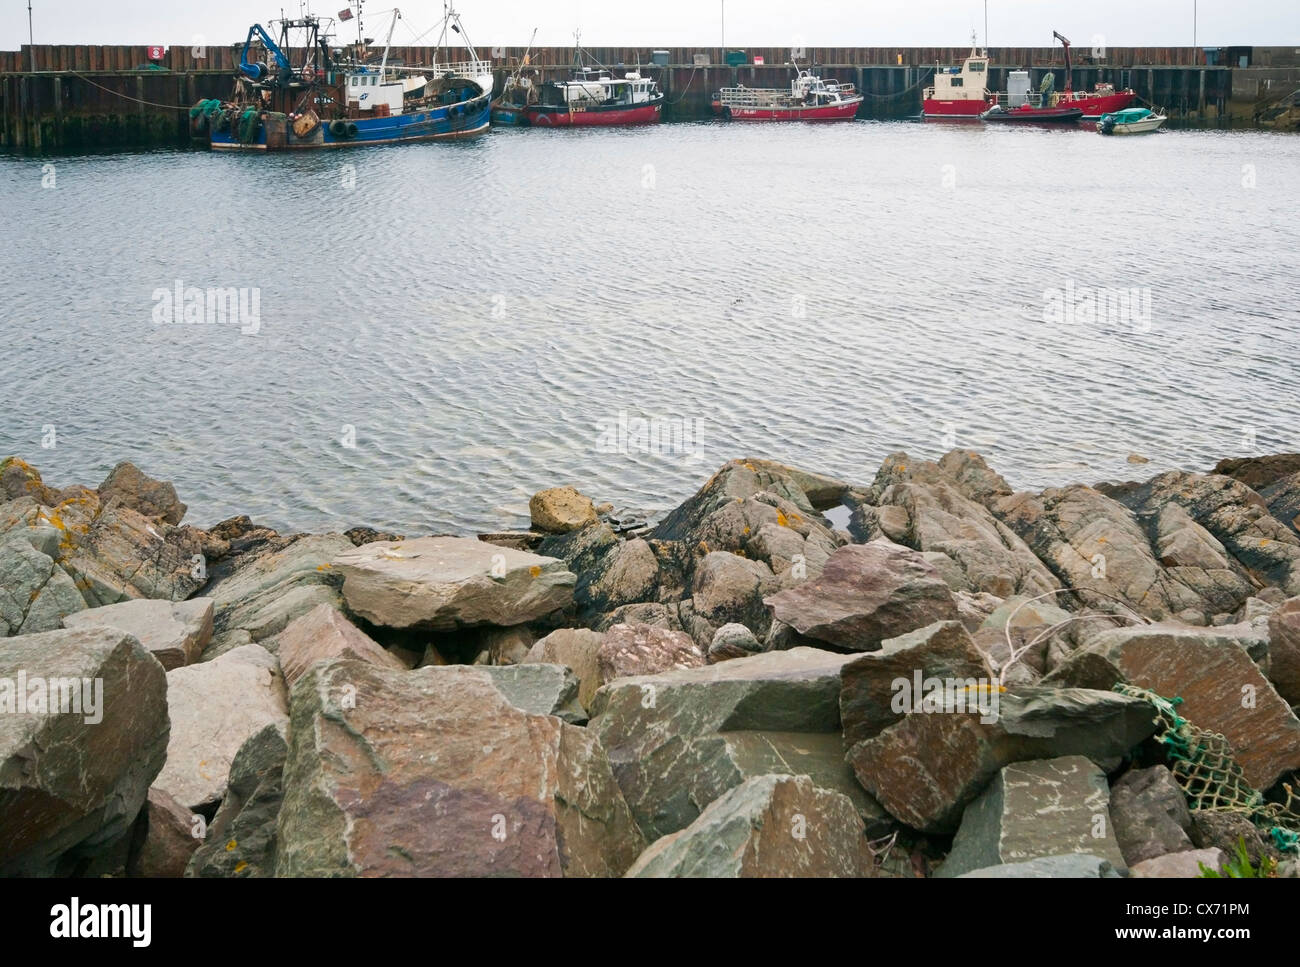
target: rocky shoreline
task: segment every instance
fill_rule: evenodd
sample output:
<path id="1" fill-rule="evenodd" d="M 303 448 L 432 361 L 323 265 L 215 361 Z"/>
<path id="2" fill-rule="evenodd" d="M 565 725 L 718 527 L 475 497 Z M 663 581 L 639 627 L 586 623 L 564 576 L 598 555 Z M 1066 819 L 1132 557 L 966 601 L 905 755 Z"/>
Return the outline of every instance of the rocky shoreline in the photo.
<path id="1" fill-rule="evenodd" d="M 470 538 L 384 534 L 362 527 L 337 535 L 280 534 L 241 516 L 205 530 L 189 526 L 175 488 L 122 463 L 97 487 L 53 488 L 17 457 L 0 462 L 0 714 L 0 875 L 145 876 L 528 876 L 1179 877 L 1221 868 L 1244 846 L 1251 863 L 1295 876 L 1300 804 L 1291 802 L 1300 754 L 1300 454 L 1222 461 L 1212 472 L 1168 472 L 1148 480 L 1017 493 L 975 453 L 958 449 L 933 462 L 892 454 L 871 480 L 845 481 L 759 459 L 731 461 L 659 522 L 624 521 L 567 486 L 532 498 L 532 531 Z M 852 512 L 843 531 L 823 515 L 837 506 Z"/>

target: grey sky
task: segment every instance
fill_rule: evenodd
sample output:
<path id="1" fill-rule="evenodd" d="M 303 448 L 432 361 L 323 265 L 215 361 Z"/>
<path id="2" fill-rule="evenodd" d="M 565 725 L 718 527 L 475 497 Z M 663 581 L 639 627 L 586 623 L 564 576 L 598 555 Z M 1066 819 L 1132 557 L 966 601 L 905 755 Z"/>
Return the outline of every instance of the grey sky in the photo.
<path id="1" fill-rule="evenodd" d="M 959 46 L 968 42 L 973 28 L 983 35 L 984 0 L 731 0 L 725 4 L 727 46 Z M 575 26 L 582 26 L 584 43 L 593 46 L 716 46 L 721 43 L 720 0 L 655 0 L 649 4 L 615 0 L 459 0 L 458 6 L 470 35 L 479 47 L 526 44 L 534 26 L 539 28 L 539 45 L 569 46 Z M 299 0 L 39 0 L 32 0 L 36 43 L 189 44 L 197 34 L 216 46 L 244 37 L 249 24 L 299 11 Z M 1098 35 L 1114 46 L 1192 45 L 1194 0 L 1090 0 L 1081 4 L 1056 0 L 989 0 L 989 40 L 995 46 L 1050 46 L 1055 28 L 1081 46 L 1090 46 Z M 1300 0 L 1199 0 L 1198 41 L 1203 46 L 1233 45 L 1300 46 Z M 409 0 L 400 4 L 405 22 L 397 26 L 394 42 L 407 42 L 441 20 L 441 1 Z M 0 49 L 15 49 L 27 40 L 27 0 L 4 0 L 0 10 Z M 394 0 L 371 0 L 366 4 L 367 34 L 382 36 Z M 309 5 L 317 14 L 333 16 L 347 0 L 311 0 Z"/>

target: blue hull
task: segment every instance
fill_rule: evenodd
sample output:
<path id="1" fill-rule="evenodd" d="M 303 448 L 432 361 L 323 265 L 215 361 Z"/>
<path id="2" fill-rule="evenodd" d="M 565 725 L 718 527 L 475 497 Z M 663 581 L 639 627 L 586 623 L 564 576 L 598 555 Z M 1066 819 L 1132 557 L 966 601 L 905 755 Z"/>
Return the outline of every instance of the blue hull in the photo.
<path id="1" fill-rule="evenodd" d="M 282 138 L 270 137 L 266 123 L 260 124 L 256 139 L 245 144 L 232 131 L 210 132 L 210 144 L 213 149 L 277 151 L 352 147 L 472 137 L 486 131 L 490 124 L 490 96 L 485 94 L 468 101 L 395 116 L 352 119 L 349 123 L 355 125 L 356 135 L 351 137 L 331 131 L 331 122 L 323 121 L 307 138 L 298 138 L 289 125 Z"/>

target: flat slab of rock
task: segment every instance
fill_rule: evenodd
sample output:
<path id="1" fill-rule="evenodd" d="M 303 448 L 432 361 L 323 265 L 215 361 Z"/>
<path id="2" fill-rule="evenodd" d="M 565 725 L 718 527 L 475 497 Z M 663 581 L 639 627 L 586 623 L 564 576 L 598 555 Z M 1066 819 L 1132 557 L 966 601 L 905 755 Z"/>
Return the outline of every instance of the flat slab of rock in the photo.
<path id="1" fill-rule="evenodd" d="M 1202 874 L 1201 865 L 1215 871 L 1220 870 L 1225 860 L 1223 852 L 1216 848 L 1197 850 L 1193 849 L 1151 858 L 1133 865 L 1129 871 L 1130 878 L 1200 878 Z"/>
<path id="2" fill-rule="evenodd" d="M 605 635 L 596 657 L 601 684 L 623 678 L 701 667 L 707 664 L 707 658 L 691 637 L 683 632 L 645 625 L 622 625 L 614 625 Z"/>
<path id="3" fill-rule="evenodd" d="M 936 570 L 917 552 L 887 541 L 874 541 L 870 544 L 842 546 L 831 555 L 820 576 L 765 599 L 776 619 L 794 628 L 801 635 L 842 649 L 861 652 L 877 650 L 883 641 L 934 623 L 959 618 L 956 601 Z"/>
<path id="4" fill-rule="evenodd" d="M 1263 791 L 1300 766 L 1300 721 L 1266 678 L 1241 643 L 1210 630 L 1173 625 L 1106 630 L 1090 642 L 1087 650 L 1110 661 L 1127 681 L 1168 698 L 1182 697 L 1179 714 L 1200 728 L 1222 733 L 1228 740 L 1249 784 Z"/>
<path id="5" fill-rule="evenodd" d="M 603 634 L 585 629 L 558 629 L 535 643 L 524 660 L 525 664 L 536 663 L 564 665 L 572 670 L 579 680 L 578 701 L 584 708 L 588 708 L 602 683 L 597 655 L 604 640 Z"/>
<path id="6" fill-rule="evenodd" d="M 1089 760 L 1079 755 L 1023 762 L 1003 767 L 982 795 L 967 807 L 949 854 L 936 876 L 951 877 L 994 866 L 1075 852 L 1103 858 L 1122 873 L 1126 867 L 1110 821 L 1108 784 L 1105 774 Z"/>
<path id="7" fill-rule="evenodd" d="M 333 568 L 344 577 L 343 594 L 351 611 L 376 625 L 398 629 L 413 628 L 444 631 L 484 625 L 511 626 L 525 623 L 571 604 L 576 578 L 561 561 L 465 538 L 435 537 L 397 543 L 372 543 L 337 556 Z"/>
<path id="8" fill-rule="evenodd" d="M 211 639 L 213 632 L 213 601 L 205 597 L 181 602 L 157 600 L 135 600 L 79 612 L 64 617 L 64 628 L 110 628 L 135 636 L 167 671 L 196 662 Z"/>
<path id="9" fill-rule="evenodd" d="M 463 666 L 429 667 L 400 673 L 358 662 L 336 661 L 316 665 L 293 687 L 291 737 L 278 830 L 276 874 L 282 876 L 621 876 L 631 865 L 644 845 L 614 779 L 599 740 L 588 730 L 518 709 L 480 668 Z"/>
<path id="10" fill-rule="evenodd" d="M 508 666 L 475 666 L 477 670 L 486 675 L 507 700 L 517 708 L 534 715 L 553 715 L 570 724 L 585 724 L 589 718 L 579 699 L 579 681 L 573 671 L 566 666 L 558 664 L 528 663 Z"/>
<path id="11" fill-rule="evenodd" d="M 979 712 L 914 711 L 897 724 L 851 747 L 847 756 L 860 782 L 890 814 L 907 825 L 926 832 L 941 833 L 956 831 L 963 811 L 1003 767 L 1019 761 L 1080 755 L 1111 768 L 1155 731 L 1150 704 L 1112 692 L 1032 686 L 1014 689 L 1000 695 L 997 722 L 987 722 Z"/>
<path id="12" fill-rule="evenodd" d="M 590 709 L 593 718 L 588 728 L 602 740 L 622 791 L 648 840 L 681 829 L 696 817 L 702 804 L 692 802 L 690 789 L 699 765 L 687 754 L 692 739 L 724 732 L 839 733 L 840 669 L 853 657 L 809 648 L 795 648 L 693 669 L 616 680 L 598 691 Z"/>
<path id="13" fill-rule="evenodd" d="M 167 684 L 163 670 L 134 637 L 109 629 L 69 629 L 9 639 L 0 650 L 0 823 L 0 875 L 51 875 L 62 854 L 107 844 L 125 834 L 135 820 L 164 761 L 168 735 Z"/>
<path id="14" fill-rule="evenodd" d="M 898 700 L 904 688 L 915 691 L 914 683 L 918 674 L 923 686 L 926 679 L 951 679 L 989 682 L 993 676 L 975 643 L 960 621 L 945 621 L 884 641 L 879 651 L 860 656 L 843 668 L 840 706 L 846 747 L 868 739 L 901 720 L 905 715 Z"/>
<path id="15" fill-rule="evenodd" d="M 225 795 L 232 760 L 247 739 L 267 725 L 283 724 L 287 719 L 287 704 L 284 684 L 276 658 L 259 645 L 244 645 L 212 661 L 173 670 L 167 674 L 167 701 L 172 725 L 166 764 L 154 783 L 186 808 L 195 809 L 218 802 Z"/>
<path id="16" fill-rule="evenodd" d="M 1043 857 L 1019 863 L 997 865 L 961 874 L 960 878 L 1056 878 L 1061 879 L 1120 878 L 1121 874 L 1105 859 L 1093 855 L 1078 853 Z"/>
<path id="17" fill-rule="evenodd" d="M 875 869 L 862 824 L 850 800 L 842 794 L 818 788 L 810 778 L 781 775 L 751 778 L 714 801 L 688 828 L 660 839 L 646 850 L 628 873 L 628 877 L 748 878 L 753 877 L 871 877 Z"/>
<path id="18" fill-rule="evenodd" d="M 365 661 L 382 667 L 405 669 L 405 665 L 358 628 L 337 610 L 326 603 L 292 621 L 278 637 L 278 656 L 286 684 L 291 687 L 315 662 L 335 658 Z"/>

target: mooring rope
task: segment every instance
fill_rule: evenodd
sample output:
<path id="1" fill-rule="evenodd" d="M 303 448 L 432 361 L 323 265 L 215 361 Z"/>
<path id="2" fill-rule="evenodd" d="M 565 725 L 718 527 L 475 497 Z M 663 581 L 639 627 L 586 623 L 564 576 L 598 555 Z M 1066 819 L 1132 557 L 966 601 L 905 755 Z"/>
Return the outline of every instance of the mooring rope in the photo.
<path id="1" fill-rule="evenodd" d="M 91 85 L 119 97 L 132 102 L 165 109 L 188 112 L 191 106 L 179 106 L 148 101 L 130 96 L 97 83 L 85 76 L 75 71 L 65 72 L 77 77 Z"/>

